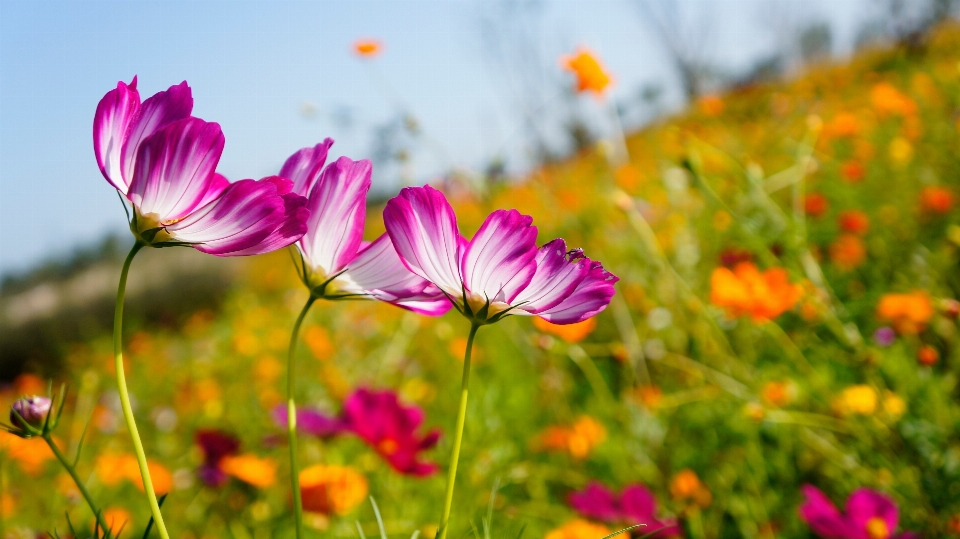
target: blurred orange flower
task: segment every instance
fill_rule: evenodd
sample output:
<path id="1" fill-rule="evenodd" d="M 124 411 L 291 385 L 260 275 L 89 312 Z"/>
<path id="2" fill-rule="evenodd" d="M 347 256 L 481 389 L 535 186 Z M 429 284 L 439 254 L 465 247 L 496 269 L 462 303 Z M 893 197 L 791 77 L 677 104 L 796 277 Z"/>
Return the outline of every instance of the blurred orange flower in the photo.
<path id="1" fill-rule="evenodd" d="M 931 366 L 936 364 L 939 360 L 939 352 L 933 347 L 929 345 L 924 345 L 917 351 L 917 358 L 919 363 L 926 366 Z"/>
<path id="2" fill-rule="evenodd" d="M 734 317 L 749 315 L 756 321 L 773 319 L 794 306 L 801 297 L 802 286 L 789 283 L 787 272 L 781 268 L 772 268 L 761 273 L 753 263 L 745 262 L 736 265 L 733 270 L 723 267 L 716 268 L 711 277 L 711 301 L 716 305 L 724 308 L 729 316 Z"/>
<path id="3" fill-rule="evenodd" d="M 222 471 L 256 487 L 265 488 L 273 485 L 276 479 L 276 464 L 272 459 L 258 457 L 250 454 L 225 456 L 219 464 Z"/>
<path id="4" fill-rule="evenodd" d="M 368 483 L 365 477 L 352 468 L 343 466 L 328 466 L 317 464 L 301 470 L 299 476 L 303 507 L 304 511 L 326 514 L 344 515 L 349 513 L 365 499 L 368 493 Z"/>
<path id="5" fill-rule="evenodd" d="M 540 444 L 543 449 L 553 451 L 563 451 L 568 453 L 576 459 L 582 459 L 588 456 L 606 437 L 606 430 L 604 426 L 594 419 L 582 414 L 572 426 L 553 426 L 546 429 L 539 437 Z"/>
<path id="6" fill-rule="evenodd" d="M 861 124 L 857 117 L 853 114 L 845 112 L 839 114 L 824 126 L 824 133 L 826 136 L 839 137 L 853 137 L 859 135 L 861 131 Z"/>
<path id="7" fill-rule="evenodd" d="M 356 54 L 362 57 L 373 57 L 379 55 L 382 50 L 382 44 L 379 40 L 371 39 L 361 39 L 354 42 L 353 49 Z"/>
<path id="8" fill-rule="evenodd" d="M 580 47 L 573 56 L 562 56 L 560 61 L 563 68 L 574 73 L 577 79 L 576 91 L 581 92 L 590 91 L 600 97 L 612 81 L 597 57 L 588 49 Z"/>
<path id="9" fill-rule="evenodd" d="M 536 329 L 542 332 L 554 335 L 569 343 L 574 343 L 579 342 L 586 338 L 597 326 L 596 318 L 589 318 L 580 322 L 571 324 L 554 324 L 539 317 L 534 317 L 533 324 Z"/>
<path id="10" fill-rule="evenodd" d="M 861 162 L 856 160 L 848 160 L 841 165 L 841 174 L 844 179 L 852 183 L 854 183 L 862 181 L 865 175 L 865 168 Z"/>
<path id="11" fill-rule="evenodd" d="M 886 82 L 882 82 L 874 86 L 871 91 L 870 96 L 871 103 L 876 111 L 882 115 L 889 115 L 893 114 L 903 116 L 911 115 L 917 113 L 917 106 L 915 102 L 904 94 L 891 84 Z"/>
<path id="12" fill-rule="evenodd" d="M 580 519 L 576 519 L 548 532 L 543 539 L 599 539 L 612 533 L 612 530 L 603 525 Z"/>
<path id="13" fill-rule="evenodd" d="M 829 204 L 827 200 L 822 194 L 816 193 L 811 193 L 806 196 L 804 202 L 804 209 L 806 214 L 812 217 L 820 217 L 826 212 L 829 207 Z"/>
<path id="14" fill-rule="evenodd" d="M 122 529 L 130 528 L 133 521 L 132 513 L 122 508 L 116 507 L 112 507 L 103 511 L 102 516 L 105 523 L 113 532 L 110 536 L 113 536 Z"/>
<path id="15" fill-rule="evenodd" d="M 707 116 L 718 116 L 723 112 L 725 105 L 721 97 L 714 95 L 705 95 L 699 99 L 697 104 L 700 111 Z"/>
<path id="16" fill-rule="evenodd" d="M 691 500 L 697 505 L 704 508 L 708 506 L 712 503 L 712 494 L 708 488 L 703 484 L 695 472 L 690 469 L 684 469 L 679 472 L 671 479 L 669 487 L 670 493 L 675 499 L 682 500 Z"/>
<path id="17" fill-rule="evenodd" d="M 97 458 L 95 465 L 95 472 L 105 486 L 114 486 L 125 480 L 133 484 L 142 491 L 144 490 L 138 462 L 135 456 L 131 454 L 120 454 L 102 453 Z M 171 490 L 173 481 L 172 476 L 168 469 L 158 462 L 148 459 L 147 464 L 153 485 L 153 489 L 156 494 L 164 494 Z"/>
<path id="18" fill-rule="evenodd" d="M 842 231 L 858 235 L 864 235 L 869 230 L 870 224 L 869 218 L 864 212 L 856 210 L 847 210 L 840 213 L 838 217 L 838 224 Z"/>
<path id="19" fill-rule="evenodd" d="M 954 196 L 952 192 L 944 187 L 934 186 L 927 186 L 922 189 L 920 196 L 920 204 L 922 211 L 939 214 L 945 214 L 950 212 L 954 204 Z"/>
<path id="20" fill-rule="evenodd" d="M 790 382 L 780 381 L 773 381 L 765 383 L 761 391 L 761 395 L 764 401 L 776 407 L 782 407 L 787 405 L 793 400 L 795 392 L 795 388 Z"/>
<path id="21" fill-rule="evenodd" d="M 831 261 L 840 269 L 844 271 L 850 271 L 860 266 L 866 259 L 866 246 L 861 238 L 852 234 L 842 234 L 830 245 L 829 252 Z"/>
<path id="22" fill-rule="evenodd" d="M 6 433 L 0 433 L 0 455 L 16 462 L 23 471 L 31 475 L 35 475 L 41 472 L 44 464 L 55 457 L 44 441 L 39 437 L 25 438 Z M 60 441 L 54 437 L 54 442 L 61 447 Z"/>
<path id="23" fill-rule="evenodd" d="M 917 334 L 925 329 L 926 325 L 934 315 L 934 311 L 931 300 L 927 293 L 923 291 L 916 291 L 906 294 L 891 293 L 882 296 L 877 306 L 877 315 L 880 319 L 891 323 L 895 330 L 899 333 L 905 335 Z"/>

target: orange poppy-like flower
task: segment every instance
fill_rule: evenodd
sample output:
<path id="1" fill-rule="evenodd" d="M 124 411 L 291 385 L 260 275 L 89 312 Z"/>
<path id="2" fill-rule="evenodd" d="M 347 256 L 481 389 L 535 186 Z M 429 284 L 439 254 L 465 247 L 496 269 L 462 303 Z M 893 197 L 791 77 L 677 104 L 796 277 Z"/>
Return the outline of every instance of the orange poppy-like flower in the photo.
<path id="1" fill-rule="evenodd" d="M 882 320 L 890 322 L 896 331 L 901 334 L 908 335 L 916 334 L 924 330 L 926 325 L 934 315 L 934 309 L 929 295 L 923 291 L 915 291 L 907 294 L 892 293 L 882 296 L 877 306 L 877 316 Z"/>
<path id="2" fill-rule="evenodd" d="M 5 433 L 0 433 L 0 457 L 15 461 L 23 471 L 31 475 L 36 475 L 41 472 L 45 463 L 55 457 L 43 440 L 37 437 L 25 438 Z M 54 442 L 61 446 L 59 442 L 55 437 Z"/>
<path id="3" fill-rule="evenodd" d="M 582 414 L 572 426 L 555 426 L 547 428 L 539 437 L 540 446 L 545 450 L 566 452 L 577 459 L 582 459 L 588 456 L 606 437 L 606 430 L 604 426 L 594 419 Z"/>
<path id="4" fill-rule="evenodd" d="M 375 39 L 361 39 L 354 42 L 353 47 L 354 52 L 359 56 L 368 58 L 376 56 L 382 51 L 382 42 Z"/>
<path id="5" fill-rule="evenodd" d="M 866 258 L 866 247 L 862 239 L 858 236 L 851 234 L 841 234 L 830 246 L 829 250 L 830 258 L 836 267 L 844 271 L 850 271 L 862 265 Z"/>
<path id="6" fill-rule="evenodd" d="M 318 464 L 306 468 L 300 471 L 300 487 L 303 507 L 305 511 L 331 515 L 329 514 L 346 515 L 366 499 L 368 492 L 368 483 L 365 477 L 352 468 L 343 466 L 327 466 Z"/>
<path id="7" fill-rule="evenodd" d="M 576 88 L 578 92 L 590 91 L 599 97 L 612 82 L 611 78 L 602 65 L 596 55 L 586 48 L 579 48 L 573 56 L 561 56 L 561 66 L 565 69 L 574 73 L 577 79 L 577 84 Z"/>
<path id="8" fill-rule="evenodd" d="M 669 489 L 672 497 L 679 500 L 690 500 L 700 507 L 708 507 L 712 502 L 712 493 L 701 481 L 695 472 L 691 469 L 684 469 L 673 476 L 670 482 Z"/>
<path id="9" fill-rule="evenodd" d="M 795 396 L 796 390 L 795 386 L 789 382 L 785 381 L 772 381 L 766 383 L 761 390 L 761 395 L 764 401 L 774 406 L 781 407 L 788 405 L 792 401 Z"/>
<path id="10" fill-rule="evenodd" d="M 809 193 L 804 200 L 804 207 L 806 215 L 817 218 L 823 215 L 829 209 L 829 204 L 825 196 L 819 193 Z"/>
<path id="11" fill-rule="evenodd" d="M 721 114 L 725 108 L 725 104 L 722 98 L 716 95 L 706 95 L 700 98 L 697 104 L 700 111 L 707 116 L 717 116 Z"/>
<path id="12" fill-rule="evenodd" d="M 553 324 L 539 317 L 534 317 L 533 324 L 536 329 L 542 332 L 554 335 L 567 342 L 572 343 L 580 342 L 593 332 L 597 325 L 596 318 L 589 318 L 580 322 L 571 324 Z"/>
<path id="13" fill-rule="evenodd" d="M 952 192 L 944 187 L 934 186 L 926 186 L 921 190 L 920 197 L 920 203 L 921 209 L 925 212 L 940 214 L 944 214 L 948 213 L 952 210 L 954 203 L 954 196 Z"/>
<path id="14" fill-rule="evenodd" d="M 142 491 L 144 490 L 141 474 L 136 457 L 131 454 L 117 454 L 105 453 L 98 456 L 95 466 L 95 470 L 102 483 L 107 486 L 114 486 L 123 481 L 129 481 Z M 154 492 L 159 495 L 171 491 L 173 482 L 172 475 L 166 467 L 156 461 L 148 459 L 147 463 L 153 485 Z"/>
<path id="15" fill-rule="evenodd" d="M 611 534 L 612 530 L 601 524 L 597 524 L 586 520 L 576 519 L 548 532 L 543 539 L 599 539 Z"/>
<path id="16" fill-rule="evenodd" d="M 856 210 L 847 210 L 840 213 L 838 217 L 838 224 L 841 229 L 846 232 L 858 235 L 864 235 L 870 229 L 870 222 L 869 218 L 864 212 Z"/>
<path id="17" fill-rule="evenodd" d="M 277 465 L 272 459 L 262 458 L 249 454 L 229 455 L 220 460 L 220 467 L 223 472 L 251 485 L 261 488 L 267 488 L 275 483 Z"/>
<path id="18" fill-rule="evenodd" d="M 939 360 L 939 352 L 933 347 L 929 345 L 924 345 L 917 351 L 917 358 L 919 363 L 926 366 L 931 366 L 936 364 Z"/>
<path id="19" fill-rule="evenodd" d="M 102 515 L 104 523 L 113 531 L 113 535 L 125 528 L 131 527 L 133 520 L 132 514 L 125 509 L 117 507 L 112 507 L 103 511 Z"/>
<path id="20" fill-rule="evenodd" d="M 852 113 L 845 112 L 839 114 L 826 124 L 823 129 L 826 136 L 839 137 L 854 137 L 860 134 L 862 127 L 858 118 Z"/>
<path id="21" fill-rule="evenodd" d="M 863 180 L 866 172 L 865 168 L 861 162 L 857 160 L 848 160 L 843 163 L 841 167 L 841 176 L 847 181 L 851 183 L 856 183 Z"/>
<path id="22" fill-rule="evenodd" d="M 753 263 L 743 262 L 735 266 L 733 270 L 723 267 L 716 268 L 711 277 L 711 301 L 716 305 L 725 309 L 729 316 L 734 317 L 750 315 L 756 321 L 773 319 L 794 306 L 799 300 L 802 294 L 802 286 L 789 283 L 787 272 L 781 268 L 771 268 L 762 273 Z"/>
<path id="23" fill-rule="evenodd" d="M 917 106 L 915 102 L 904 94 L 891 84 L 886 82 L 880 82 L 871 89 L 870 95 L 871 103 L 876 111 L 882 115 L 895 115 L 906 116 L 915 114 L 917 111 Z"/>

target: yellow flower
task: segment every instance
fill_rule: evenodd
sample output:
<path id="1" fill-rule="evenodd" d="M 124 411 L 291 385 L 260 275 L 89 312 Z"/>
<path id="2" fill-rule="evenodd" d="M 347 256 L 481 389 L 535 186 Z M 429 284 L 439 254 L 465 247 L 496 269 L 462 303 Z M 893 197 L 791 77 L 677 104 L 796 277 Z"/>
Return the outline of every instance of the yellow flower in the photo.
<path id="1" fill-rule="evenodd" d="M 266 458 L 261 458 L 248 454 L 229 456 L 223 458 L 220 463 L 222 471 L 239 479 L 251 485 L 261 488 L 265 488 L 273 485 L 276 479 L 276 464 L 273 460 Z"/>
<path id="2" fill-rule="evenodd" d="M 914 154 L 913 146 L 911 145 L 909 141 L 902 137 L 896 137 L 891 142 L 888 149 L 890 157 L 893 161 L 899 164 L 904 164 L 910 161 Z"/>
<path id="3" fill-rule="evenodd" d="M 907 406 L 905 401 L 895 393 L 889 391 L 885 391 L 884 398 L 882 403 L 883 409 L 887 414 L 895 418 L 898 418 L 903 415 L 906 411 Z"/>
<path id="4" fill-rule="evenodd" d="M 603 525 L 594 523 L 580 519 L 576 519 L 565 524 L 547 533 L 544 539 L 599 539 L 613 533 L 610 529 Z"/>
<path id="5" fill-rule="evenodd" d="M 368 493 L 368 483 L 365 477 L 352 468 L 343 466 L 327 466 L 317 464 L 304 469 L 299 473 L 303 510 L 310 512 L 344 515 L 349 513 L 365 499 Z"/>
<path id="6" fill-rule="evenodd" d="M 835 406 L 841 414 L 847 415 L 850 414 L 869 415 L 875 413 L 878 403 L 878 397 L 876 391 L 871 387 L 867 385 L 854 385 L 843 390 L 835 401 Z"/>

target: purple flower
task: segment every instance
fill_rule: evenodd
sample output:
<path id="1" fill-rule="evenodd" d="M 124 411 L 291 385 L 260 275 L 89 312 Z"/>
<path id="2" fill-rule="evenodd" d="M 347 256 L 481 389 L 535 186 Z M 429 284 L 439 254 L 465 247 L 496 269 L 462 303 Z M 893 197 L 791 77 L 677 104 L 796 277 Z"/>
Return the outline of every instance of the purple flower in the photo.
<path id="1" fill-rule="evenodd" d="M 887 347 L 893 344 L 896 338 L 896 333 L 894 329 L 888 326 L 884 326 L 877 329 L 874 333 L 873 337 L 876 344 L 883 347 Z"/>
<path id="2" fill-rule="evenodd" d="M 878 492 L 864 488 L 858 489 L 851 494 L 846 503 L 846 515 L 842 514 L 820 490 L 811 485 L 805 485 L 801 488 L 806 500 L 799 508 L 800 518 L 807 523 L 813 532 L 824 539 L 911 539 L 918 538 L 920 534 L 912 532 L 895 533 L 898 527 L 899 511 L 893 500 Z"/>
<path id="3" fill-rule="evenodd" d="M 490 323 L 510 314 L 539 316 L 553 323 L 564 324 L 579 322 L 601 312 L 612 298 L 617 277 L 603 269 L 602 265 L 585 257 L 580 249 L 568 250 L 562 238 L 554 240 L 537 249 L 536 244 L 537 229 L 532 224 L 532 218 L 513 210 L 497 210 L 486 219 L 472 240 L 460 236 L 454 211 L 442 193 L 428 186 L 404 188 L 399 195 L 388 202 L 384 211 L 386 229 L 404 263 L 413 272 L 436 285 L 462 314 L 480 323 Z"/>
<path id="4" fill-rule="evenodd" d="M 676 537 L 682 535 L 680 528 L 675 519 L 658 520 L 657 515 L 656 498 L 644 485 L 632 484 L 625 487 L 619 495 L 598 482 L 589 483 L 583 490 L 572 493 L 568 500 L 571 507 L 585 517 L 607 523 L 634 525 L 639 524 L 646 525 L 638 530 L 641 535 L 657 533 L 651 537 Z"/>
<path id="5" fill-rule="evenodd" d="M 308 198 L 307 208 L 311 210 L 306 233 L 297 244 L 303 259 L 301 277 L 315 295 L 328 299 L 375 298 L 426 315 L 441 315 L 451 308 L 440 290 L 422 278 L 410 272 L 403 264 L 386 233 L 370 243 L 361 241 L 366 210 L 366 196 L 371 186 L 371 163 L 367 160 L 353 161 L 343 156 L 325 167 L 328 152 L 333 140 L 327 139 L 314 147 L 301 149 L 290 157 L 281 168 L 280 176 L 293 180 L 293 191 Z"/>
<path id="6" fill-rule="evenodd" d="M 425 476 L 435 473 L 439 468 L 437 464 L 420 461 L 420 453 L 434 447 L 439 440 L 440 432 L 435 429 L 422 435 L 415 433 L 425 419 L 423 410 L 416 406 L 406 406 L 401 404 L 396 393 L 390 390 L 376 391 L 360 387 L 345 399 L 341 415 L 335 419 L 314 410 L 298 409 L 297 414 L 298 427 L 305 432 L 324 437 L 345 433 L 355 434 L 367 443 L 397 471 L 406 475 Z M 277 406 L 273 413 L 275 421 L 281 426 L 286 426 L 287 414 L 284 406 Z"/>
<path id="7" fill-rule="evenodd" d="M 215 172 L 224 147 L 224 139 L 220 126 L 191 116 L 193 101 L 191 90 L 185 81 L 141 102 L 135 77 L 129 85 L 122 81 L 99 102 L 93 128 L 95 154 L 102 174 L 133 206 L 132 231 L 139 240 L 152 246 L 189 245 L 203 252 L 220 256 L 252 255 L 271 251 L 293 243 L 306 232 L 306 199 L 292 192 L 293 182 L 279 177 L 231 182 Z"/>
<path id="8" fill-rule="evenodd" d="M 195 433 L 195 442 L 199 445 L 204 456 L 204 460 L 197 472 L 199 479 L 208 486 L 217 487 L 223 485 L 229 477 L 220 467 L 221 461 L 226 457 L 238 452 L 241 443 L 235 436 L 222 431 L 210 429 L 211 430 L 200 430 Z"/>
<path id="9" fill-rule="evenodd" d="M 42 429 L 47 417 L 51 410 L 52 402 L 50 398 L 39 396 L 22 397 L 12 405 L 9 418 L 13 426 L 22 429 L 26 429 L 27 425 L 36 429 Z"/>

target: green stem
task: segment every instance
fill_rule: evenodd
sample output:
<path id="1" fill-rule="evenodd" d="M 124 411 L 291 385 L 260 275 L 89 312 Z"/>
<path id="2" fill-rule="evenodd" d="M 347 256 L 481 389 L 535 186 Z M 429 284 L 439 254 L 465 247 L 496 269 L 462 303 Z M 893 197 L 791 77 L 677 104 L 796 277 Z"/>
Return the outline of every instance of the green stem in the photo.
<path id="1" fill-rule="evenodd" d="M 124 262 L 119 283 L 115 309 L 113 342 L 114 346 L 114 356 L 118 390 L 125 421 L 133 443 L 145 492 L 149 503 L 154 522 L 162 539 L 169 539 L 169 535 L 166 529 L 151 479 L 145 454 L 135 421 L 125 379 L 122 351 L 122 326 L 125 291 L 127 278 L 131 264 L 135 256 L 145 244 L 137 240 Z"/>
<path id="2" fill-rule="evenodd" d="M 91 495 L 78 475 L 74 467 L 62 453 L 51 438 L 49 434 L 42 437 L 51 449 L 53 453 L 60 462 L 64 468 L 72 478 L 93 513 L 100 528 L 108 535 L 109 529 L 103 519 L 102 512 L 97 506 Z"/>
<path id="3" fill-rule="evenodd" d="M 296 320 L 292 332 L 288 352 L 287 377 L 287 401 L 288 435 L 290 454 L 291 482 L 294 504 L 296 531 L 296 538 L 301 539 L 303 531 L 302 503 L 299 482 L 299 468 L 297 458 L 297 434 L 296 429 L 297 423 L 295 397 L 295 379 L 294 358 L 299 331 L 303 321 L 309 310 L 317 298 L 312 293 Z"/>
<path id="4" fill-rule="evenodd" d="M 446 539 L 449 526 L 449 521 L 452 505 L 454 488 L 463 433 L 467 406 L 468 390 L 473 342 L 480 325 L 474 322 L 471 327 L 466 346 L 463 369 L 460 401 L 452 452 L 449 468 L 443 512 L 440 524 L 440 532 L 439 539 Z"/>

